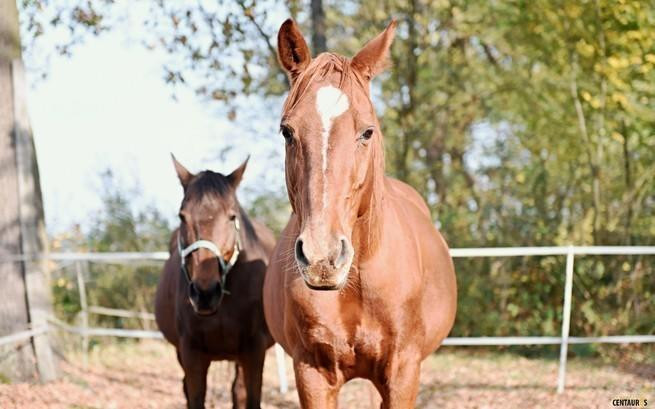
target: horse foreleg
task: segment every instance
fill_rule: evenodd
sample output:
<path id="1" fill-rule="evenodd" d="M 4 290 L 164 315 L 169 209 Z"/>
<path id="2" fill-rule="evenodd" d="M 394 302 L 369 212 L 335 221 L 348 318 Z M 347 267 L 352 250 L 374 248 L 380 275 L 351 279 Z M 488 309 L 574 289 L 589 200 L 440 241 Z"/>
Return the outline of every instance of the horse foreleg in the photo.
<path id="1" fill-rule="evenodd" d="M 176 348 L 176 354 L 178 362 L 183 369 L 184 369 L 181 358 L 180 349 L 178 348 Z M 183 391 L 185 398 L 188 402 L 188 394 L 187 392 L 185 379 L 183 378 L 182 382 L 183 386 Z"/>
<path id="2" fill-rule="evenodd" d="M 196 353 L 182 350 L 180 356 L 183 369 L 185 374 L 184 379 L 184 390 L 187 400 L 187 407 L 190 409 L 204 409 L 206 390 L 207 374 L 210 363 L 210 360 L 200 356 Z"/>
<path id="3" fill-rule="evenodd" d="M 332 377 L 332 382 L 314 366 L 300 360 L 294 359 L 294 370 L 298 394 L 301 408 L 306 409 L 337 409 L 337 404 L 338 394 L 341 384 L 337 379 L 336 375 Z"/>
<path id="4" fill-rule="evenodd" d="M 234 380 L 232 384 L 232 395 L 233 409 L 245 409 L 247 395 L 246 388 L 246 383 L 244 377 L 244 371 L 242 366 L 239 362 L 235 362 L 235 375 Z"/>
<path id="5" fill-rule="evenodd" d="M 247 392 L 247 400 L 246 409 L 260 409 L 261 396 L 262 392 L 262 386 L 263 370 L 266 351 L 266 347 L 263 343 L 255 348 L 248 354 L 242 357 L 241 364 L 243 365 L 245 384 Z"/>
<path id="6" fill-rule="evenodd" d="M 411 358 L 395 356 L 391 361 L 384 372 L 384 378 L 374 382 L 382 398 L 381 409 L 409 409 L 415 407 L 419 386 L 420 364 L 420 358 Z"/>

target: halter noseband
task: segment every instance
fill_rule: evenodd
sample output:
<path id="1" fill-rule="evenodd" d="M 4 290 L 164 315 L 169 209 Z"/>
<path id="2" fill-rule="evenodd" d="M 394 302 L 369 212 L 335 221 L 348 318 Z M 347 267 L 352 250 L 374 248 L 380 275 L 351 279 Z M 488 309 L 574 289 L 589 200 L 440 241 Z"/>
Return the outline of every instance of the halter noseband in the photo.
<path id="1" fill-rule="evenodd" d="M 182 248 L 182 243 L 180 231 L 178 231 L 177 240 L 178 247 L 181 263 L 181 272 L 189 285 L 192 281 L 186 266 L 186 257 L 195 251 L 204 248 L 213 253 L 217 259 L 223 274 L 219 274 L 219 284 L 221 288 L 221 292 L 219 305 L 225 294 L 231 294 L 226 289 L 226 283 L 227 275 L 234 266 L 238 258 L 241 249 L 240 234 L 240 224 L 237 217 L 234 221 L 235 232 L 236 238 L 231 259 L 226 262 L 218 247 L 211 241 L 201 239 L 194 242 L 185 248 Z"/>

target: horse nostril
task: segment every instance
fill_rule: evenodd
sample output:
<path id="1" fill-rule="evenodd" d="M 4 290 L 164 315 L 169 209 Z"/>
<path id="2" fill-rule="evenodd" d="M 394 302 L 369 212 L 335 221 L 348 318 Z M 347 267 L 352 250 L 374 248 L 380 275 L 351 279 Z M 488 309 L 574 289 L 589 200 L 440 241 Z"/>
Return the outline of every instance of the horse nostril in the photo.
<path id="1" fill-rule="evenodd" d="M 309 266 L 309 261 L 305 255 L 303 251 L 303 242 L 301 239 L 297 239 L 295 245 L 295 256 L 297 261 L 302 267 L 306 267 Z"/>
<path id="2" fill-rule="evenodd" d="M 198 290 L 194 282 L 190 282 L 189 285 L 189 294 L 191 298 L 196 299 L 198 298 L 199 294 Z"/>
<path id="3" fill-rule="evenodd" d="M 335 267 L 340 268 L 347 262 L 348 256 L 348 244 L 345 238 L 343 236 L 339 241 L 340 248 L 339 250 L 337 259 L 335 261 Z"/>

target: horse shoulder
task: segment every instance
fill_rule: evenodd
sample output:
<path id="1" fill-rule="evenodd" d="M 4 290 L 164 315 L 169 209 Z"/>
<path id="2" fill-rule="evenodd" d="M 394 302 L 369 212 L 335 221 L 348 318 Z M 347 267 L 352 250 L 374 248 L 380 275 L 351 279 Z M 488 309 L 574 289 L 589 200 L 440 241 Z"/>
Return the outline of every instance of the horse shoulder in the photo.
<path id="1" fill-rule="evenodd" d="M 420 195 L 409 185 L 394 179 L 388 179 L 392 201 L 395 205 L 395 209 L 399 217 L 403 219 L 401 225 L 406 227 L 408 235 L 413 237 L 416 248 L 418 259 L 417 271 L 422 290 L 421 308 L 426 334 L 425 353 L 433 352 L 447 335 L 453 325 L 456 309 L 457 289 L 454 268 L 447 243 L 431 220 L 429 209 Z"/>
<path id="2" fill-rule="evenodd" d="M 429 208 L 422 197 L 420 195 L 415 189 L 406 183 L 394 178 L 386 177 L 387 189 L 391 194 L 395 196 L 400 200 L 408 202 L 417 208 L 424 215 L 429 218 L 431 217 Z"/>

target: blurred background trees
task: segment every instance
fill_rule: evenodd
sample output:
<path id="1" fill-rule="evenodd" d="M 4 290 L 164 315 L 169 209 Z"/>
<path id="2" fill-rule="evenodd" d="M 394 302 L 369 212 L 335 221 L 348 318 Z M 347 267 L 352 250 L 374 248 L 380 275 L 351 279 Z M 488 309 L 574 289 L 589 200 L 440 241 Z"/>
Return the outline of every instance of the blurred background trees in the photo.
<path id="1" fill-rule="evenodd" d="M 149 34 L 141 40 L 147 48 L 163 48 L 171 56 L 161 75 L 173 87 L 190 87 L 203 99 L 220 107 L 220 112 L 235 121 L 255 114 L 277 116 L 288 85 L 274 58 L 277 27 L 288 15 L 298 20 L 314 50 L 328 49 L 351 56 L 394 17 L 399 23 L 388 72 L 373 83 L 373 97 L 384 131 L 388 173 L 410 183 L 426 198 L 436 222 L 452 247 L 575 245 L 655 245 L 655 94 L 655 10 L 649 2 L 596 0 L 576 2 L 538 0 L 491 2 L 479 0 L 334 1 L 218 0 L 191 4 L 151 1 L 152 12 L 144 22 Z M 558 256 L 521 259 L 457 260 L 461 307 L 453 335 L 558 334 L 564 265 Z M 583 257 L 577 263 L 572 335 L 655 332 L 653 257 Z M 31 35 L 26 47 L 36 49 L 41 32 L 65 28 L 58 51 L 69 54 L 87 33 L 97 34 L 112 28 L 112 1 L 71 3 L 40 0 L 22 1 L 23 30 Z M 94 250 L 141 250 L 150 243 L 166 244 L 153 236 L 166 231 L 155 216 L 125 220 L 108 209 L 120 203 L 108 198 L 106 224 L 99 224 L 87 244 Z M 262 190 L 249 203 L 250 210 L 279 231 L 289 212 L 284 192 Z M 153 240 L 143 239 L 142 232 L 152 233 Z"/>

